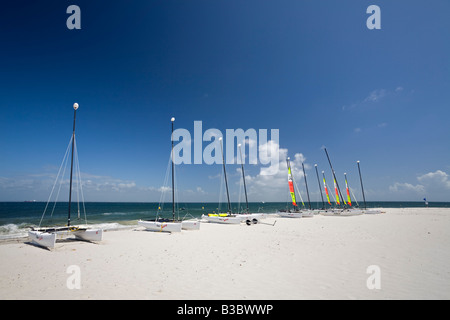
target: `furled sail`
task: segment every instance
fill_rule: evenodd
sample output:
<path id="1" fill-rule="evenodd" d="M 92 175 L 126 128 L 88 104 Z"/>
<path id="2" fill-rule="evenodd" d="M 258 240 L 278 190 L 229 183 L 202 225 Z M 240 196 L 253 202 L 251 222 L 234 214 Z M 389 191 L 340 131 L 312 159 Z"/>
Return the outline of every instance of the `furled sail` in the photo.
<path id="1" fill-rule="evenodd" d="M 323 180 L 325 192 L 326 194 L 327 200 L 329 204 L 330 206 L 331 204 L 331 202 L 329 196 L 326 182 L 325 177 L 326 176 L 323 176 Z"/>
<path id="2" fill-rule="evenodd" d="M 288 166 L 288 178 L 289 188 L 292 200 L 293 205 L 296 206 L 297 206 L 295 194 L 293 182 L 293 179 L 290 166 Z"/>
<path id="3" fill-rule="evenodd" d="M 344 175 L 345 177 L 345 182 L 347 194 L 347 200 L 348 198 L 347 204 L 350 206 L 352 206 L 351 201 L 349 189 L 347 180 L 346 175 Z"/>

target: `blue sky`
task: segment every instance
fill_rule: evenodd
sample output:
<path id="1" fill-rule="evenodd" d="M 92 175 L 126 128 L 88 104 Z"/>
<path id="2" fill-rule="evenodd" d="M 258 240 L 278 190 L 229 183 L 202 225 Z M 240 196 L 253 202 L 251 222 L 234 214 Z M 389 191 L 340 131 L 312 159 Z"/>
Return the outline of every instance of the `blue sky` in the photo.
<path id="1" fill-rule="evenodd" d="M 301 159 L 306 165 L 313 200 L 319 197 L 313 164 L 317 163 L 331 181 L 330 168 L 321 146 L 327 146 L 339 179 L 347 172 L 350 185 L 359 196 L 356 160 L 361 160 L 367 199 L 376 200 L 450 201 L 450 109 L 450 44 L 448 35 L 450 4 L 447 0 L 423 1 L 342 0 L 294 1 L 179 0 L 149 1 L 77 1 L 19 1 L 2 5 L 0 16 L 0 201 L 46 200 L 71 134 L 74 101 L 80 105 L 77 116 L 77 141 L 86 201 L 158 201 L 170 153 L 170 117 L 176 116 L 175 126 L 193 132 L 194 121 L 202 121 L 204 129 L 280 129 L 279 145 L 272 147 L 283 156 L 297 157 L 295 174 L 301 190 Z M 219 201 L 221 165 L 177 165 L 178 191 L 182 201 Z M 287 201 L 287 175 L 283 170 L 271 177 L 264 176 L 265 166 L 246 164 L 250 201 Z M 81 8 L 81 30 L 68 30 L 66 8 L 74 3 Z M 381 30 L 368 30 L 366 8 L 372 4 L 381 7 Z M 237 165 L 228 165 L 232 200 L 238 201 L 240 177 Z"/>

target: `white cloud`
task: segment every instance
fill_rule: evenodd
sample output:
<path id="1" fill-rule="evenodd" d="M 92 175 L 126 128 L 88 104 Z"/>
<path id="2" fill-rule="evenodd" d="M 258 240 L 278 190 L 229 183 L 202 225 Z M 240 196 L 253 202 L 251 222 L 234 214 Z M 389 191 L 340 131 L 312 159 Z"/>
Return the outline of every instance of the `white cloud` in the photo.
<path id="1" fill-rule="evenodd" d="M 400 183 L 396 182 L 394 185 L 390 186 L 389 187 L 389 191 L 394 192 L 399 192 L 403 193 L 410 192 L 414 192 L 420 194 L 424 194 L 425 192 L 425 187 L 422 185 L 413 185 L 409 183 Z"/>
<path id="2" fill-rule="evenodd" d="M 267 154 L 278 154 L 278 161 L 270 163 L 270 166 L 263 166 L 259 168 L 259 172 L 255 175 L 246 175 L 246 180 L 249 197 L 249 201 L 285 201 L 289 197 L 287 178 L 288 176 L 286 160 L 288 156 L 288 149 L 282 148 L 274 141 L 270 141 L 259 148 L 264 148 L 264 152 L 270 152 Z M 301 153 L 296 153 L 290 160 L 291 170 L 298 185 L 301 178 L 303 180 L 302 162 L 306 162 L 306 157 Z M 305 170 L 310 168 L 311 166 L 305 163 Z"/>
<path id="3" fill-rule="evenodd" d="M 449 176 L 447 173 L 440 170 L 436 170 L 438 171 L 428 173 L 418 177 L 417 179 L 422 183 L 432 186 L 441 187 L 443 187 L 447 189 L 450 189 L 450 181 Z"/>
<path id="4" fill-rule="evenodd" d="M 386 96 L 387 92 L 385 89 L 376 89 L 378 90 L 373 90 L 364 100 L 364 102 L 374 102 L 378 101 Z"/>
<path id="5" fill-rule="evenodd" d="M 393 193 L 405 195 L 409 193 L 413 193 L 417 195 L 432 197 L 434 199 L 440 199 L 443 201 L 448 201 L 448 190 L 450 190 L 450 179 L 449 175 L 445 172 L 441 170 L 436 170 L 435 172 L 431 172 L 418 176 L 417 179 L 420 184 L 403 183 L 397 182 L 390 186 L 389 187 L 389 191 Z"/>

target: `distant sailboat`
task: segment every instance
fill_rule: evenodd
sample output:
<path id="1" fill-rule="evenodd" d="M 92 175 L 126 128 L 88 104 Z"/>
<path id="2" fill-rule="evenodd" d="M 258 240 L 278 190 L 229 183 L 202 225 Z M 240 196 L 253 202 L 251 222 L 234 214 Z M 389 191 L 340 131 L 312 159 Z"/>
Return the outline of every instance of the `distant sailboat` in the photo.
<path id="1" fill-rule="evenodd" d="M 138 225 L 143 227 L 150 231 L 161 232 L 181 232 L 182 229 L 189 230 L 199 230 L 200 226 L 200 222 L 196 219 L 184 220 L 179 220 L 175 218 L 175 194 L 174 171 L 173 142 L 173 138 L 174 124 L 175 118 L 173 117 L 171 118 L 172 128 L 172 133 L 171 137 L 172 143 L 171 156 L 172 186 L 172 219 L 158 218 L 158 213 L 155 220 L 139 220 Z M 158 212 L 161 207 L 159 205 Z"/>
<path id="2" fill-rule="evenodd" d="M 232 213 L 230 199 L 229 195 L 228 184 L 225 165 L 225 161 L 223 151 L 222 137 L 219 138 L 220 144 L 223 163 L 223 169 L 226 188 L 228 209 L 226 213 L 217 213 L 203 214 L 202 216 L 202 220 L 207 222 L 225 224 L 241 224 L 242 218 Z"/>
<path id="3" fill-rule="evenodd" d="M 75 128 L 76 112 L 79 106 L 76 102 L 73 106 L 74 110 L 73 132 L 70 143 L 72 144 L 71 153 L 71 160 L 70 179 L 69 194 L 68 213 L 67 226 L 59 227 L 40 227 L 41 224 L 48 206 L 48 202 L 38 228 L 34 228 L 28 233 L 30 238 L 33 243 L 43 247 L 54 248 L 56 243 L 57 238 L 61 239 L 73 236 L 78 239 L 89 241 L 101 241 L 103 230 L 98 228 L 92 228 L 87 225 L 87 220 L 85 225 L 71 226 L 71 219 L 72 189 L 75 140 Z M 78 178 L 81 180 L 78 161 L 77 160 L 76 167 L 78 170 Z M 65 157 L 69 154 L 67 149 Z M 77 186 L 81 187 L 80 181 Z M 58 176 L 61 170 L 61 168 L 59 169 Z M 64 158 L 63 163 L 64 163 L 66 158 Z M 51 194 L 48 200 L 50 201 Z M 53 194 L 54 187 L 52 191 Z"/>

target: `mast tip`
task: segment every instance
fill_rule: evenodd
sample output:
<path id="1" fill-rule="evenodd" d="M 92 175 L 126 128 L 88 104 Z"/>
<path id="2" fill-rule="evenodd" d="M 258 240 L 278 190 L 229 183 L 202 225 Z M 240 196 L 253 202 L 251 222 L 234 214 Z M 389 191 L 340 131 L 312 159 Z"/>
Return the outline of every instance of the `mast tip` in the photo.
<path id="1" fill-rule="evenodd" d="M 174 122 L 175 120 L 175 118 L 173 116 L 171 119 L 171 122 Z"/>
<path id="2" fill-rule="evenodd" d="M 75 111 L 76 110 L 79 108 L 79 107 L 78 103 L 74 103 L 73 107 Z"/>
<path id="3" fill-rule="evenodd" d="M 357 162 L 358 163 L 360 163 L 359 159 Z"/>
<path id="4" fill-rule="evenodd" d="M 316 167 L 317 167 L 317 164 L 313 165 Z"/>

